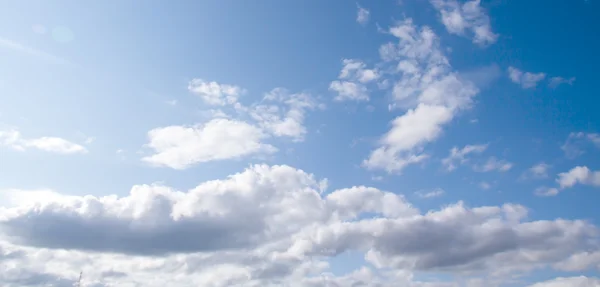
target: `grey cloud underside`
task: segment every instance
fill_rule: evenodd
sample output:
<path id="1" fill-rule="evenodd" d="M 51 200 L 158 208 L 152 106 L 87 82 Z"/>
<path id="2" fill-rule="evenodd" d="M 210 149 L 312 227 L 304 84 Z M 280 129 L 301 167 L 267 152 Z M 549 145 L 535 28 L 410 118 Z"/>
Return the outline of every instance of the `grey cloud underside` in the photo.
<path id="1" fill-rule="evenodd" d="M 2 224 L 2 232 L 13 237 L 16 243 L 26 245 L 45 248 L 70 249 L 103 252 L 113 252 L 129 254 L 158 255 L 173 253 L 184 253 L 210 251 L 253 247 L 258 239 L 244 236 L 261 230 L 263 223 L 242 218 L 235 219 L 223 219 L 215 218 L 210 220 L 198 221 L 183 219 L 171 222 L 160 228 L 144 227 L 143 223 L 132 221 L 121 221 L 113 219 L 101 218 L 91 221 L 79 217 L 67 216 L 60 214 L 39 213 L 28 214 L 23 217 Z"/>

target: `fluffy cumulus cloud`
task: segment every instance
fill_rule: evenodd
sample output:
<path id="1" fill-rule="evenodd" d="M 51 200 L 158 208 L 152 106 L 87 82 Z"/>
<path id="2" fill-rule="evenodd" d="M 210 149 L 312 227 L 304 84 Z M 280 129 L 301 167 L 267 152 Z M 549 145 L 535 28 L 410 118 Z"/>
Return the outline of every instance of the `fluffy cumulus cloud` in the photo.
<path id="1" fill-rule="evenodd" d="M 88 151 L 85 147 L 62 138 L 56 137 L 24 138 L 19 131 L 13 129 L 11 130 L 0 131 L 0 147 L 4 146 L 15 150 L 24 151 L 28 149 L 35 149 L 43 151 L 61 154 L 76 154 L 87 153 Z"/>
<path id="2" fill-rule="evenodd" d="M 514 67 L 508 67 L 508 74 L 511 81 L 515 83 L 520 85 L 522 88 L 527 89 L 535 88 L 538 84 L 538 83 L 546 78 L 546 73 L 538 73 L 524 72 Z"/>
<path id="3" fill-rule="evenodd" d="M 416 27 L 410 18 L 400 22 L 389 30 L 390 34 L 397 38 L 399 42 L 386 44 L 380 47 L 380 55 L 385 62 L 396 67 L 394 83 L 392 91 L 394 102 L 393 108 L 406 109 L 405 113 L 392 121 L 390 130 L 379 141 L 379 147 L 375 149 L 363 163 L 369 169 L 382 169 L 388 172 L 399 172 L 408 165 L 420 162 L 426 159 L 429 155 L 423 152 L 424 145 L 438 138 L 447 124 L 461 111 L 470 107 L 474 96 L 478 93 L 478 89 L 472 83 L 461 78 L 452 68 L 448 60 L 442 53 L 438 38 L 429 27 Z"/>
<path id="4" fill-rule="evenodd" d="M 214 119 L 204 124 L 193 126 L 172 126 L 153 129 L 148 132 L 149 142 L 147 146 L 155 151 L 155 154 L 143 158 L 143 160 L 155 165 L 171 167 L 177 169 L 183 169 L 197 163 L 218 160 L 238 158 L 252 154 L 276 152 L 276 148 L 261 141 L 268 136 L 259 128 L 242 121 L 223 119 Z"/>
<path id="5" fill-rule="evenodd" d="M 588 255 L 584 263 L 577 265 L 573 256 L 585 257 L 585 253 L 598 247 L 598 228 L 588 222 L 576 220 L 527 220 L 528 209 L 520 205 L 508 204 L 497 206 L 469 207 L 461 202 L 426 212 L 419 211 L 400 195 L 365 186 L 357 186 L 326 193 L 324 181 L 304 171 L 288 166 L 255 165 L 224 179 L 205 182 L 185 192 L 161 185 L 135 185 L 127 196 L 63 196 L 57 193 L 33 202 L 21 202 L 0 208 L 0 267 L 3 271 L 0 280 L 3 286 L 70 286 L 83 270 L 85 286 L 356 286 L 395 286 L 402 281 L 405 286 L 463 286 L 452 282 L 418 282 L 413 274 L 433 274 L 449 272 L 484 278 L 494 283 L 510 274 L 546 268 L 573 269 L 580 270 L 594 266 L 594 256 Z M 370 264 L 346 275 L 332 275 L 327 259 L 347 251 L 361 252 Z"/>
<path id="6" fill-rule="evenodd" d="M 330 82 L 329 90 L 336 93 L 337 95 L 334 99 L 337 101 L 346 101 L 350 100 L 355 101 L 369 101 L 369 96 L 367 84 L 379 78 L 379 72 L 375 69 L 368 69 L 365 63 L 358 60 L 350 59 L 343 59 L 343 67 L 339 75 L 338 80 Z"/>
<path id="7" fill-rule="evenodd" d="M 495 43 L 498 37 L 492 30 L 489 17 L 486 12 L 481 6 L 481 0 L 472 0 L 462 3 L 457 0 L 430 0 L 435 9 L 439 11 L 441 20 L 449 33 L 458 35 L 471 37 L 473 42 L 483 46 Z"/>
<path id="8" fill-rule="evenodd" d="M 577 166 L 566 172 L 560 173 L 556 180 L 561 188 L 569 188 L 574 186 L 578 184 L 588 185 L 597 187 L 600 186 L 600 171 L 594 171 L 590 170 L 587 166 Z"/>

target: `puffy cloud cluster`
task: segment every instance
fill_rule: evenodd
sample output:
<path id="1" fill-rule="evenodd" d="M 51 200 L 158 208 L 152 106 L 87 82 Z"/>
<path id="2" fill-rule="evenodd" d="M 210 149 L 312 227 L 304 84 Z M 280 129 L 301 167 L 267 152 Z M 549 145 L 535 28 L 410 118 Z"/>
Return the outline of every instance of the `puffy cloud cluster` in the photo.
<path id="1" fill-rule="evenodd" d="M 221 84 L 217 82 L 213 81 L 206 81 L 202 79 L 193 79 L 188 85 L 188 90 L 194 94 L 200 97 L 206 104 L 211 105 L 217 105 L 222 106 L 230 104 L 234 104 L 238 102 L 239 97 L 245 92 L 245 90 L 235 85 Z"/>
<path id="2" fill-rule="evenodd" d="M 461 202 L 428 212 L 421 212 L 406 201 L 402 195 L 364 186 L 357 186 L 325 193 L 325 182 L 308 173 L 289 166 L 254 165 L 225 179 L 205 182 L 186 192 L 159 185 L 138 185 L 126 196 L 46 196 L 32 202 L 12 201 L 18 203 L 0 209 L 0 269 L 5 270 L 0 277 L 3 286 L 69 286 L 83 269 L 86 286 L 352 286 L 362 283 L 366 286 L 397 286 L 398 282 L 406 282 L 405 286 L 460 286 L 451 282 L 418 282 L 411 274 L 449 272 L 466 276 L 483 276 L 493 281 L 510 274 L 545 268 L 580 270 L 593 267 L 599 257 L 584 253 L 598 247 L 598 228 L 588 222 L 577 220 L 527 220 L 527 208 L 513 204 L 470 208 Z M 330 275 L 328 259 L 348 251 L 361 252 L 372 267 L 364 267 L 346 275 Z"/>
<path id="3" fill-rule="evenodd" d="M 360 101 L 367 101 L 370 99 L 368 89 L 366 84 L 374 81 L 380 77 L 379 72 L 375 69 L 368 69 L 362 61 L 351 59 L 343 59 L 343 67 L 338 77 L 339 80 L 333 81 L 330 83 L 329 90 L 338 94 L 334 99 L 337 101 L 345 101 L 349 100 Z"/>
<path id="4" fill-rule="evenodd" d="M 483 46 L 495 43 L 498 37 L 492 30 L 489 17 L 481 6 L 481 0 L 472 0 L 461 3 L 457 0 L 430 0 L 435 9 L 439 11 L 441 20 L 449 33 L 464 36 L 472 37 L 472 42 Z"/>
<path id="5" fill-rule="evenodd" d="M 275 88 L 264 96 L 261 102 L 247 106 L 237 101 L 238 97 L 244 90 L 236 86 L 227 85 L 195 79 L 190 82 L 190 91 L 201 96 L 206 103 L 213 105 L 229 106 L 235 110 L 238 116 L 236 117 L 227 114 L 221 110 L 208 110 L 209 121 L 191 126 L 178 125 L 156 128 L 149 131 L 147 147 L 153 150 L 153 154 L 147 156 L 142 159 L 155 166 L 164 166 L 176 169 L 184 169 L 199 163 L 230 159 L 237 159 L 253 155 L 267 155 L 277 152 L 277 148 L 266 142 L 271 137 L 285 137 L 290 138 L 294 141 L 302 141 L 307 132 L 304 122 L 306 111 L 323 107 L 308 93 L 292 93 L 282 88 Z"/>
<path id="6" fill-rule="evenodd" d="M 395 102 L 394 106 L 406 109 L 405 113 L 392 121 L 392 127 L 379 141 L 379 147 L 375 149 L 363 163 L 369 169 L 383 169 L 390 173 L 399 172 L 408 165 L 420 162 L 428 158 L 428 154 L 423 152 L 424 145 L 437 139 L 442 132 L 444 126 L 450 122 L 461 110 L 469 108 L 472 102 L 472 98 L 478 93 L 478 89 L 472 83 L 461 78 L 453 69 L 441 50 L 438 37 L 429 27 L 416 27 L 410 18 L 399 23 L 388 31 L 399 39 L 398 43 L 389 43 L 381 46 L 380 53 L 383 60 L 396 66 L 394 74 L 398 76 L 395 81 L 392 93 Z"/>
<path id="7" fill-rule="evenodd" d="M 538 84 L 538 83 L 546 78 L 546 73 L 538 73 L 524 72 L 512 66 L 508 68 L 508 74 L 511 81 L 515 83 L 520 85 L 522 88 L 527 89 L 535 88 Z"/>

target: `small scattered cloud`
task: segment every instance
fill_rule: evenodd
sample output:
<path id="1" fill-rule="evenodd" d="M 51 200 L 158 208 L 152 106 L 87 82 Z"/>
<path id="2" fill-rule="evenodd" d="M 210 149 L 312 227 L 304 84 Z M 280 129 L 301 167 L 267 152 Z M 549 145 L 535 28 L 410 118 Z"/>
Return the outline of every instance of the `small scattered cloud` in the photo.
<path id="1" fill-rule="evenodd" d="M 418 197 L 427 199 L 432 198 L 439 197 L 445 194 L 445 192 L 444 190 L 440 188 L 435 188 L 437 189 L 429 190 L 423 190 L 415 192 L 415 196 L 416 194 Z"/>
<path id="2" fill-rule="evenodd" d="M 19 131 L 12 129 L 14 130 L 8 130 L 0 131 L 0 147 L 4 146 L 15 150 L 24 151 L 28 149 L 36 149 L 48 152 L 63 154 L 76 154 L 87 153 L 88 151 L 84 146 L 74 143 L 62 138 L 56 137 L 23 138 Z"/>
<path id="3" fill-rule="evenodd" d="M 478 185 L 481 189 L 485 190 L 489 190 L 492 186 L 490 183 L 483 181 L 478 184 Z"/>
<path id="4" fill-rule="evenodd" d="M 470 160 L 466 157 L 470 154 L 480 154 L 484 152 L 487 148 L 489 144 L 479 144 L 477 145 L 467 145 L 460 149 L 458 147 L 454 147 L 450 150 L 450 154 L 442 160 L 442 163 L 448 171 L 452 171 L 456 169 L 458 165 L 467 163 Z"/>
<path id="5" fill-rule="evenodd" d="M 176 106 L 178 103 L 178 101 L 173 99 L 174 100 L 169 100 L 165 102 L 166 104 L 172 106 Z"/>
<path id="6" fill-rule="evenodd" d="M 515 83 L 520 85 L 523 89 L 531 89 L 537 87 L 538 83 L 546 78 L 546 73 L 536 73 L 524 72 L 512 66 L 508 68 L 508 74 L 511 81 Z"/>
<path id="7" fill-rule="evenodd" d="M 369 101 L 369 93 L 366 84 L 375 81 L 380 77 L 379 72 L 375 69 L 368 69 L 362 61 L 351 59 L 343 59 L 343 67 L 338 77 L 338 80 L 333 81 L 330 83 L 329 90 L 338 94 L 333 100 L 340 101 Z"/>
<path id="8" fill-rule="evenodd" d="M 534 192 L 535 195 L 545 197 L 557 196 L 560 191 L 556 188 L 554 188 L 542 186 L 543 187 L 538 187 Z"/>
<path id="9" fill-rule="evenodd" d="M 441 21 L 444 25 L 449 33 L 472 38 L 473 43 L 483 46 L 487 46 L 496 42 L 498 37 L 492 30 L 489 17 L 483 7 L 482 9 L 480 0 L 473 0 L 462 3 L 457 0 L 430 0 L 431 4 L 440 14 Z"/>
<path id="10" fill-rule="evenodd" d="M 486 162 L 482 164 L 478 164 L 473 166 L 473 170 L 477 172 L 490 172 L 492 171 L 505 172 L 509 170 L 513 167 L 513 164 L 505 160 L 500 160 L 495 157 L 490 157 Z"/>
<path id="11" fill-rule="evenodd" d="M 526 179 L 527 178 L 541 179 L 549 177 L 548 176 L 548 172 L 549 170 L 552 166 L 543 162 L 541 162 L 531 167 L 523 173 L 522 178 Z"/>
<path id="12" fill-rule="evenodd" d="M 206 104 L 211 105 L 220 106 L 237 104 L 238 98 L 246 91 L 241 88 L 237 86 L 233 85 L 225 84 L 221 84 L 214 81 L 206 81 L 202 79 L 194 79 L 188 83 L 188 90 L 194 94 L 200 97 Z"/>
<path id="13" fill-rule="evenodd" d="M 575 77 L 568 78 L 558 77 L 553 77 L 551 78 L 550 79 L 548 85 L 551 88 L 556 88 L 562 84 L 573 85 L 576 79 Z"/>
<path id="14" fill-rule="evenodd" d="M 570 133 L 565 142 L 561 147 L 564 152 L 566 157 L 570 159 L 576 158 L 584 154 L 586 149 L 595 147 L 600 149 L 600 134 L 595 133 L 573 132 Z"/>
<path id="15" fill-rule="evenodd" d="M 370 11 L 358 5 L 358 9 L 356 21 L 360 24 L 362 25 L 366 25 L 369 21 L 370 17 Z"/>

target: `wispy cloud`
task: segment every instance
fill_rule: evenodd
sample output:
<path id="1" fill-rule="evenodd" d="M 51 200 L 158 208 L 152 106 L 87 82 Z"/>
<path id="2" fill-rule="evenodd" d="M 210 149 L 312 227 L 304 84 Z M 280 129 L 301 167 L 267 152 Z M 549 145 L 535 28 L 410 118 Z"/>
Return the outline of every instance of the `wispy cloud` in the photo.
<path id="1" fill-rule="evenodd" d="M 432 190 L 423 190 L 415 192 L 415 196 L 416 195 L 421 198 L 427 198 L 425 199 L 439 197 L 443 195 L 444 195 L 445 191 L 442 189 L 440 188 L 436 188 Z"/>
<path id="2" fill-rule="evenodd" d="M 30 148 L 32 148 L 44 151 L 62 154 L 67 154 L 86 153 L 89 151 L 83 146 L 58 137 L 48 137 L 32 138 L 30 139 L 22 137 L 19 131 L 15 130 L 0 131 L 0 147 L 5 146 L 15 150 L 24 151 Z"/>
<path id="3" fill-rule="evenodd" d="M 365 25 L 368 23 L 370 16 L 370 11 L 360 6 L 358 6 L 357 18 L 356 20 L 359 24 L 364 25 Z"/>
<path id="4" fill-rule="evenodd" d="M 12 50 L 20 53 L 27 54 L 34 57 L 41 59 L 45 61 L 63 65 L 73 65 L 71 62 L 65 59 L 46 52 L 26 45 L 6 38 L 0 37 L 0 48 Z"/>

